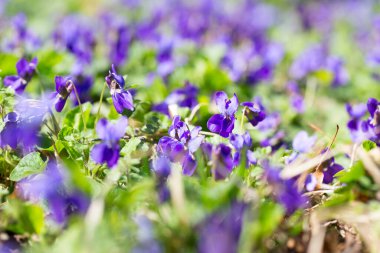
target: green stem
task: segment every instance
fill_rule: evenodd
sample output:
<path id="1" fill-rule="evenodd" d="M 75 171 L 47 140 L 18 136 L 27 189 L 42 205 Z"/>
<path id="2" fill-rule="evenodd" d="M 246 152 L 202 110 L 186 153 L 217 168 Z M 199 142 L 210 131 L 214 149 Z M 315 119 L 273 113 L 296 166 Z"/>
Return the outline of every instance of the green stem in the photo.
<path id="1" fill-rule="evenodd" d="M 73 87 L 75 95 L 76 95 L 76 100 L 77 98 L 78 103 L 81 113 L 84 126 L 84 131 L 88 130 L 87 129 L 86 127 L 86 123 L 83 110 L 82 105 L 80 100 L 79 95 L 76 88 L 75 84 L 73 82 Z"/>
<path id="2" fill-rule="evenodd" d="M 102 91 L 100 97 L 99 106 L 96 117 L 95 122 L 95 126 L 97 122 L 99 120 L 100 112 L 102 104 L 103 96 L 105 91 L 106 85 L 107 87 L 106 83 L 104 83 Z"/>

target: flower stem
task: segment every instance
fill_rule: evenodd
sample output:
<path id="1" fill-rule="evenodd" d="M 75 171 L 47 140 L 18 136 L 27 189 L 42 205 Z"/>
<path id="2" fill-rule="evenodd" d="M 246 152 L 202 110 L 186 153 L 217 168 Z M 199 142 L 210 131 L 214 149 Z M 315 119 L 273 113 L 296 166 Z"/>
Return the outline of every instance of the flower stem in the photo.
<path id="1" fill-rule="evenodd" d="M 240 125 L 240 132 L 243 133 L 244 120 L 245 112 L 247 107 L 244 107 L 242 111 L 242 113 Z"/>
<path id="2" fill-rule="evenodd" d="M 95 120 L 95 126 L 97 122 L 99 120 L 100 112 L 102 104 L 103 96 L 105 91 L 106 85 L 107 87 L 106 83 L 104 83 L 102 91 L 100 97 L 99 105 L 97 113 Z"/>
<path id="3" fill-rule="evenodd" d="M 84 126 L 84 131 L 88 130 L 87 129 L 86 127 L 86 123 L 83 110 L 82 105 L 80 100 L 79 95 L 76 88 L 75 84 L 73 82 L 73 87 L 75 95 L 76 95 L 76 100 L 77 98 L 78 103 L 81 113 Z"/>

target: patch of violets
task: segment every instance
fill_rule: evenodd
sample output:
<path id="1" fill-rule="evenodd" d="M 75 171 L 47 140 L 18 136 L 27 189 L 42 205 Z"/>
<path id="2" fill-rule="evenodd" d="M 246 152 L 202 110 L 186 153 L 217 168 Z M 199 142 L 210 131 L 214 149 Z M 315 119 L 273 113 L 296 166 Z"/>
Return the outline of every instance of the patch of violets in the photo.
<path id="1" fill-rule="evenodd" d="M 379 147 L 380 143 L 380 103 L 377 99 L 373 98 L 369 98 L 366 105 L 362 104 L 354 105 L 347 104 L 346 109 L 350 117 L 350 119 L 347 124 L 348 129 L 349 128 L 351 136 L 354 142 L 359 143 L 368 140 L 375 142 Z M 363 118 L 367 113 L 369 114 L 369 118 Z"/>
<path id="2" fill-rule="evenodd" d="M 19 196 L 33 203 L 46 203 L 47 215 L 54 221 L 59 224 L 65 224 L 70 216 L 74 214 L 85 214 L 88 208 L 90 201 L 88 197 L 81 191 L 73 187 L 67 187 L 66 185 L 68 181 L 64 168 L 55 161 L 52 160 L 47 163 L 46 169 L 41 173 L 32 175 L 21 180 L 16 185 L 16 191 Z"/>
<path id="3" fill-rule="evenodd" d="M 4 86 L 12 88 L 17 94 L 22 94 L 24 91 L 27 85 L 35 74 L 37 65 L 37 58 L 35 58 L 29 62 L 24 58 L 22 58 L 16 63 L 17 75 L 7 76 L 3 79 Z"/>
<path id="4" fill-rule="evenodd" d="M 197 98 L 199 91 L 199 89 L 188 81 L 186 81 L 184 87 L 173 90 L 166 98 L 163 102 L 156 104 L 152 106 L 152 110 L 155 111 L 162 113 L 168 116 L 170 116 L 169 110 L 169 106 L 172 105 L 178 105 L 176 106 L 192 109 L 198 104 Z"/>
<path id="5" fill-rule="evenodd" d="M 28 52 L 33 52 L 40 47 L 42 43 L 39 37 L 30 30 L 27 25 L 27 19 L 25 14 L 19 13 L 12 18 L 12 22 L 10 26 L 13 28 L 13 37 L 8 40 L 6 40 L 3 47 L 4 51 L 13 51 L 18 49 L 22 49 Z"/>
<path id="6" fill-rule="evenodd" d="M 101 142 L 93 147 L 91 151 L 91 157 L 96 163 L 101 164 L 107 164 L 111 168 L 116 166 L 119 158 L 119 154 L 120 148 L 119 143 L 120 139 L 125 135 L 126 129 L 128 125 L 128 121 L 126 117 L 121 117 L 116 123 L 112 123 L 108 121 L 104 118 L 100 119 L 96 126 L 96 130 L 97 134 L 101 141 Z"/>
<path id="7" fill-rule="evenodd" d="M 132 95 L 128 90 L 124 89 L 125 85 L 125 81 L 123 77 L 123 76 L 117 74 L 117 73 L 115 68 L 113 64 L 111 70 L 109 70 L 109 75 L 105 76 L 105 80 L 110 90 L 114 106 L 116 110 L 119 114 L 123 114 L 127 111 L 133 111 L 134 109 L 133 99 Z"/>
<path id="8" fill-rule="evenodd" d="M 222 91 L 218 91 L 214 96 L 217 107 L 220 113 L 214 115 L 208 120 L 207 125 L 208 128 L 211 132 L 216 133 L 226 138 L 231 134 L 234 127 L 235 119 L 235 114 L 238 108 L 239 104 L 236 94 L 234 94 L 232 98 L 229 99 L 226 93 Z"/>
<path id="9" fill-rule="evenodd" d="M 168 132 L 169 136 L 161 137 L 157 145 L 156 149 L 158 153 L 165 156 L 169 158 L 171 162 L 177 162 L 181 164 L 183 169 L 183 174 L 190 176 L 194 173 L 197 165 L 197 161 L 195 159 L 194 154 L 198 149 L 203 141 L 204 136 L 200 135 L 201 127 L 197 126 L 190 130 L 188 125 L 185 122 L 181 121 L 179 116 L 175 116 L 170 127 Z"/>
<path id="10" fill-rule="evenodd" d="M 331 87 L 338 87 L 346 84 L 349 80 L 349 76 L 347 71 L 345 68 L 343 60 L 335 56 L 328 56 L 328 47 L 324 44 L 316 44 L 308 48 L 294 60 L 289 70 L 289 73 L 292 78 L 296 80 L 300 80 L 316 72 L 322 70 L 326 70 L 332 74 Z"/>

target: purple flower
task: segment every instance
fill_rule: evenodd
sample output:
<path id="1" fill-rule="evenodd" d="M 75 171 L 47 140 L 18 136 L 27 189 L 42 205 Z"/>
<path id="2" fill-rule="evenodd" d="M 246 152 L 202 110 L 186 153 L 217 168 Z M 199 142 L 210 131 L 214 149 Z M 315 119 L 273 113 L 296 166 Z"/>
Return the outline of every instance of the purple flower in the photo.
<path id="1" fill-rule="evenodd" d="M 266 138 L 260 142 L 261 147 L 271 147 L 273 152 L 277 150 L 282 146 L 284 145 L 284 141 L 283 140 L 285 136 L 285 132 L 281 130 Z"/>
<path id="2" fill-rule="evenodd" d="M 242 135 L 236 134 L 232 134 L 230 137 L 230 142 L 233 146 L 235 148 L 234 159 L 234 166 L 236 166 L 240 163 L 240 159 L 242 154 L 246 155 L 247 160 L 246 163 L 246 167 L 248 167 L 253 164 L 257 164 L 257 159 L 251 150 L 247 150 L 252 146 L 252 140 L 248 132 L 247 132 Z"/>
<path id="3" fill-rule="evenodd" d="M 160 139 L 157 146 L 157 152 L 166 156 L 173 162 L 177 162 L 181 163 L 183 170 L 183 174 L 190 176 L 194 173 L 197 165 L 196 161 L 193 156 L 193 153 L 198 149 L 202 142 L 205 136 L 200 136 L 199 133 L 202 127 L 195 127 L 190 131 L 187 125 L 182 121 L 181 121 L 179 116 L 174 116 L 172 124 L 169 130 L 169 136 L 165 136 Z"/>
<path id="4" fill-rule="evenodd" d="M 293 151 L 291 155 L 286 159 L 286 163 L 288 164 L 292 162 L 297 158 L 299 154 L 306 153 L 310 152 L 316 141 L 317 137 L 315 136 L 308 136 L 307 132 L 305 131 L 300 131 L 294 138 L 292 143 Z"/>
<path id="5" fill-rule="evenodd" d="M 232 171 L 234 166 L 234 160 L 232 156 L 232 151 L 230 147 L 222 143 L 216 146 L 211 145 L 213 144 L 208 143 L 204 143 L 203 145 L 202 143 L 202 149 L 208 160 L 210 160 L 212 164 L 211 166 L 211 170 L 213 177 L 217 180 L 225 179 Z"/>
<path id="6" fill-rule="evenodd" d="M 174 44 L 172 40 L 161 40 L 161 41 L 157 50 L 157 60 L 158 64 L 157 69 L 157 74 L 161 77 L 162 77 L 165 82 L 167 82 L 170 74 L 174 71 L 175 67 L 175 63 L 172 57 L 173 45 Z"/>
<path id="7" fill-rule="evenodd" d="M 323 183 L 328 184 L 332 183 L 333 179 L 335 174 L 344 169 L 341 165 L 336 163 L 334 157 L 333 157 L 324 163 L 324 164 L 328 164 L 323 172 L 324 177 L 323 178 Z"/>
<path id="8" fill-rule="evenodd" d="M 133 99 L 132 95 L 128 90 L 124 90 L 125 82 L 123 77 L 117 74 L 117 73 L 113 64 L 112 67 L 112 72 L 110 69 L 109 74 L 105 79 L 107 84 L 110 89 L 110 91 L 113 101 L 114 106 L 116 110 L 119 114 L 123 114 L 126 110 L 133 111 L 134 109 Z"/>
<path id="9" fill-rule="evenodd" d="M 5 124 L 3 129 L 0 134 L 0 146 L 3 147 L 7 146 L 7 145 L 14 149 L 17 147 L 18 140 L 19 116 L 18 114 L 14 112 L 10 112 L 5 116 L 4 121 Z"/>
<path id="10" fill-rule="evenodd" d="M 101 119 L 97 124 L 96 130 L 98 135 L 101 140 L 101 143 L 94 146 L 91 152 L 91 158 L 97 163 L 101 164 L 106 163 L 111 168 L 117 164 L 119 157 L 119 151 L 120 149 L 119 144 L 119 140 L 124 136 L 128 122 L 127 118 L 122 117 L 114 124 L 109 123 L 105 118 Z"/>
<path id="11" fill-rule="evenodd" d="M 19 94 L 23 93 L 27 84 L 29 83 L 35 72 L 37 64 L 37 58 L 35 58 L 31 61 L 29 62 L 24 58 L 22 58 L 17 62 L 16 67 L 18 75 L 12 76 L 6 76 L 3 81 L 4 82 L 4 86 L 9 87 L 11 87 L 18 94 Z"/>
<path id="12" fill-rule="evenodd" d="M 327 56 L 327 49 L 325 46 L 321 45 L 314 45 L 309 48 L 302 53 L 293 63 L 290 68 L 290 76 L 295 79 L 297 80 L 301 79 L 305 77 L 310 73 L 316 71 L 320 69 L 325 65 L 325 61 Z"/>
<path id="13" fill-rule="evenodd" d="M 155 174 L 157 178 L 156 184 L 156 188 L 158 192 L 159 201 L 162 203 L 165 202 L 170 199 L 170 192 L 166 184 L 167 179 L 171 172 L 171 164 L 169 158 L 165 156 L 159 156 L 152 161 L 151 168 Z"/>
<path id="14" fill-rule="evenodd" d="M 272 167 L 267 160 L 262 161 L 262 166 L 264 170 L 264 177 L 272 187 L 274 196 L 277 201 L 284 206 L 287 214 L 290 215 L 296 211 L 296 210 L 305 206 L 307 199 L 297 190 L 296 183 L 294 179 L 283 180 L 280 176 L 280 168 L 276 167 Z"/>
<path id="15" fill-rule="evenodd" d="M 82 68 L 84 64 L 88 64 L 91 63 L 93 56 L 93 51 L 96 43 L 94 31 L 92 27 L 80 16 L 70 15 L 61 20 L 57 28 L 53 34 L 53 37 L 56 44 L 64 48 L 75 56 L 77 61 L 74 67 L 78 71 L 72 71 L 76 73 Z"/>
<path id="16" fill-rule="evenodd" d="M 46 203 L 48 214 L 53 220 L 60 224 L 66 223 L 67 217 L 75 213 L 84 214 L 89 206 L 89 200 L 87 196 L 79 190 L 66 187 L 65 183 L 67 179 L 63 169 L 57 165 L 55 161 L 49 161 L 47 167 L 43 173 L 33 175 L 23 179 L 17 183 L 16 188 L 17 193 L 23 198 L 35 203 Z"/>
<path id="17" fill-rule="evenodd" d="M 61 76 L 56 76 L 55 79 L 56 88 L 55 99 L 55 103 L 54 101 L 56 111 L 60 113 L 63 109 L 66 103 L 67 99 L 74 88 L 74 84 L 70 76 L 63 77 Z"/>
<path id="18" fill-rule="evenodd" d="M 332 83 L 331 83 L 333 87 L 336 87 L 341 86 L 347 84 L 347 83 L 349 79 L 349 75 L 346 69 L 345 69 L 343 60 L 337 57 L 329 57 L 326 64 L 328 69 L 332 72 L 334 77 L 333 78 Z"/>
<path id="19" fill-rule="evenodd" d="M 314 145 L 317 138 L 316 136 L 308 136 L 307 132 L 305 131 L 301 131 L 294 137 L 292 145 L 294 150 L 295 151 L 301 153 L 306 153 L 310 151 Z"/>
<path id="20" fill-rule="evenodd" d="M 22 100 L 17 102 L 15 107 L 15 111 L 7 114 L 4 118 L 4 127 L 0 133 L 0 147 L 8 146 L 7 145 L 14 149 L 18 147 L 19 145 L 23 147 L 25 151 L 32 149 L 38 144 L 39 138 L 39 133 L 42 123 L 44 117 L 48 110 L 49 106 L 47 101 L 42 101 L 22 98 Z"/>
<path id="21" fill-rule="evenodd" d="M 229 100 L 225 92 L 220 91 L 215 94 L 215 98 L 216 104 L 220 113 L 214 115 L 208 120 L 207 125 L 208 129 L 212 132 L 220 134 L 223 137 L 227 138 L 231 133 L 234 128 L 235 114 L 238 108 L 238 100 L 236 94 Z"/>
<path id="22" fill-rule="evenodd" d="M 366 104 L 358 104 L 356 105 L 346 104 L 346 110 L 351 118 L 355 119 L 359 119 L 365 115 L 367 111 L 367 107 Z"/>
<path id="23" fill-rule="evenodd" d="M 294 82 L 292 81 L 287 84 L 287 89 L 290 94 L 289 99 L 290 97 L 290 102 L 294 110 L 298 113 L 303 113 L 305 110 L 305 106 L 304 99 L 300 92 L 298 85 Z"/>
<path id="24" fill-rule="evenodd" d="M 242 230 L 244 215 L 247 205 L 243 203 L 239 202 L 233 202 L 228 209 L 224 210 L 220 210 L 215 212 L 203 221 L 200 226 L 200 231 L 198 243 L 198 252 L 203 253 L 231 253 L 238 252 L 238 248 L 240 236 Z"/>
<path id="25" fill-rule="evenodd" d="M 257 126 L 258 124 L 259 123 L 264 120 L 266 116 L 265 109 L 261 103 L 261 102 L 262 101 L 258 100 L 254 102 L 244 102 L 240 104 L 245 107 L 244 115 L 248 118 L 248 120 L 252 125 L 253 126 Z"/>
<path id="26" fill-rule="evenodd" d="M 350 105 L 346 105 L 346 108 L 351 117 L 351 118 L 347 124 L 352 138 L 355 142 L 360 143 L 365 140 L 370 140 L 378 144 L 379 146 L 380 142 L 380 102 L 373 98 L 369 98 L 367 102 L 367 109 L 370 115 L 370 117 L 366 120 L 361 119 L 365 114 L 363 111 L 364 109 L 362 105 L 358 105 L 356 108 Z"/>
<path id="27" fill-rule="evenodd" d="M 175 90 L 166 98 L 164 102 L 157 104 L 152 107 L 152 110 L 160 112 L 169 116 L 170 116 L 169 111 L 169 106 L 173 104 L 175 104 L 181 107 L 186 107 L 191 109 L 193 108 L 198 104 L 197 97 L 199 90 L 197 87 L 190 83 L 191 82 L 186 81 L 185 86 L 181 88 Z"/>
<path id="28" fill-rule="evenodd" d="M 24 49 L 28 52 L 31 52 L 37 50 L 41 45 L 41 40 L 27 28 L 27 19 L 25 14 L 21 13 L 20 13 L 18 14 L 12 18 L 12 24 L 14 32 L 14 37 L 10 42 L 6 43 L 5 48 L 7 50 L 12 50 L 20 48 Z"/>
<path id="29" fill-rule="evenodd" d="M 109 50 L 109 57 L 110 61 L 117 65 L 122 65 L 128 57 L 129 46 L 131 42 L 131 34 L 129 29 L 127 25 L 120 19 L 116 19 L 114 15 L 110 14 L 106 14 L 102 16 L 105 27 L 104 31 L 105 35 L 105 40 L 108 46 Z"/>

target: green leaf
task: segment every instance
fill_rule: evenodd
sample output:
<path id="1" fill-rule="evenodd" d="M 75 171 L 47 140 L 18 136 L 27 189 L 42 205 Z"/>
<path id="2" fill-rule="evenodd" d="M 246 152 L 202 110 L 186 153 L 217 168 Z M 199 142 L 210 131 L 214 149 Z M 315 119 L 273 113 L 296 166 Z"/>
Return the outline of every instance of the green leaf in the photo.
<path id="1" fill-rule="evenodd" d="M 140 138 L 131 138 L 125 145 L 121 150 L 121 154 L 125 156 L 129 156 L 132 152 L 136 150 L 138 145 L 140 144 L 141 140 Z"/>
<path id="2" fill-rule="evenodd" d="M 42 172 L 45 168 L 47 163 L 47 161 L 44 162 L 41 158 L 39 153 L 37 152 L 32 152 L 21 159 L 20 161 L 10 174 L 10 180 L 15 181 L 19 181 L 24 178 L 28 176 Z"/>
<path id="3" fill-rule="evenodd" d="M 348 170 L 343 170 L 337 173 L 336 176 L 339 180 L 340 182 L 344 183 L 348 183 L 358 181 L 361 177 L 365 176 L 365 171 L 361 162 L 357 162 L 353 167 Z"/>
<path id="4" fill-rule="evenodd" d="M 373 142 L 369 140 L 367 140 L 362 143 L 363 148 L 367 151 L 369 151 L 376 147 L 377 146 L 376 143 Z"/>

